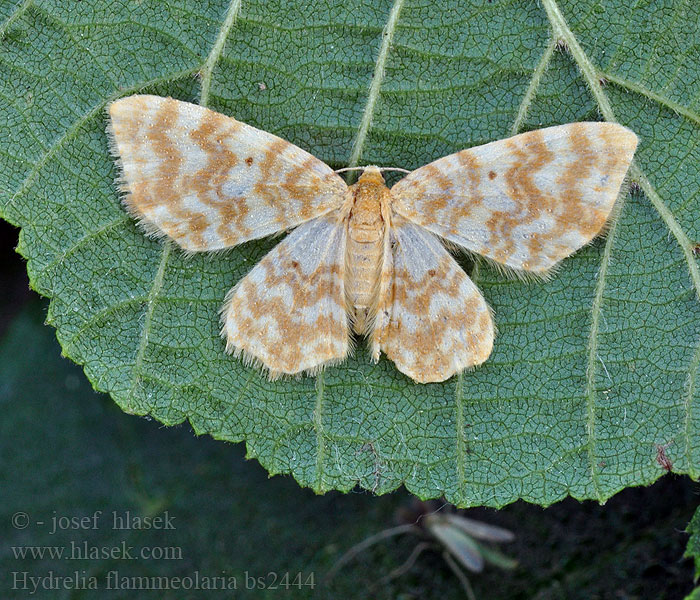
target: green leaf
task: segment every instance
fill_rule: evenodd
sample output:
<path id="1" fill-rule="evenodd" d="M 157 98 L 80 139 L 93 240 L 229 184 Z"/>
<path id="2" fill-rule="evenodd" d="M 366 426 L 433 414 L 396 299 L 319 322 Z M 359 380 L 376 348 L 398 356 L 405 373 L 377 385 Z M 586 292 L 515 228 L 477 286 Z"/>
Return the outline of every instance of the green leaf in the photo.
<path id="1" fill-rule="evenodd" d="M 110 393 L 123 410 L 175 424 L 188 419 L 197 432 L 232 441 L 241 440 L 270 473 L 288 473 L 317 491 L 348 490 L 358 484 L 379 494 L 403 485 L 422 498 L 444 495 L 458 506 L 503 505 L 519 498 L 546 505 L 567 496 L 604 500 L 626 486 L 650 483 L 666 472 L 656 457 L 662 446 L 676 473 L 700 473 L 700 414 L 697 379 L 700 362 L 700 273 L 692 248 L 700 238 L 700 53 L 698 47 L 700 8 L 693 0 L 656 2 L 652 22 L 646 4 L 541 1 L 427 3 L 355 1 L 114 2 L 12 1 L 0 1 L 2 122 L 6 122 L 0 155 L 0 210 L 3 217 L 22 227 L 19 251 L 27 258 L 32 287 L 52 299 L 49 315 L 65 354 L 82 365 L 96 388 Z M 453 151 L 508 136 L 512 132 L 577 120 L 615 119 L 637 132 L 641 142 L 631 176 L 636 184 L 604 238 L 574 255 L 547 284 L 515 282 L 484 266 L 471 273 L 494 310 L 499 331 L 492 357 L 484 366 L 442 384 L 416 385 L 385 360 L 372 366 L 362 343 L 352 359 L 318 377 L 271 382 L 224 353 L 216 315 L 225 294 L 278 240 L 248 243 L 225 255 L 186 257 L 170 245 L 147 239 L 119 205 L 106 143 L 104 106 L 111 99 L 143 91 L 200 102 L 294 142 L 337 168 L 352 162 L 414 168 Z"/>
<path id="2" fill-rule="evenodd" d="M 689 558 L 693 559 L 695 566 L 695 580 L 697 581 L 700 576 L 700 508 L 698 508 L 692 518 L 686 529 L 686 531 L 690 536 L 688 540 L 687 548 L 683 558 Z"/>

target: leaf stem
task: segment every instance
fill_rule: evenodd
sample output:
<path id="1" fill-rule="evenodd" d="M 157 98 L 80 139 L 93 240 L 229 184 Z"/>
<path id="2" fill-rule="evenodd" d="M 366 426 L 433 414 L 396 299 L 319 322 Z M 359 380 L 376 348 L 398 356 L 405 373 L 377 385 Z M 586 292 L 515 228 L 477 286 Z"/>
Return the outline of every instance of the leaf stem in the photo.
<path id="1" fill-rule="evenodd" d="M 364 550 L 388 538 L 407 533 L 420 532 L 419 528 L 413 524 L 405 524 L 383 530 L 370 536 L 352 547 L 341 556 L 336 562 L 324 578 L 324 583 L 328 583 L 337 573 L 341 568 Z"/>

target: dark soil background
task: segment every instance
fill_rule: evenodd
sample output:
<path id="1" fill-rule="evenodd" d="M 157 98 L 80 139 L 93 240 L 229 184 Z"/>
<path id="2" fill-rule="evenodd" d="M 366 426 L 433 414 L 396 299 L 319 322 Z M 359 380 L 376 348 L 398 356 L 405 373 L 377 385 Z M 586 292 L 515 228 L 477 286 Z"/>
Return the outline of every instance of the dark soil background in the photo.
<path id="1" fill-rule="evenodd" d="M 29 291 L 24 262 L 15 252 L 17 230 L 0 221 L 0 410 L 0 596 L 16 598 L 396 598 L 401 599 L 464 598 L 464 592 L 438 552 L 424 552 L 408 572 L 388 584 L 374 584 L 405 561 L 420 539 L 408 536 L 389 539 L 366 551 L 343 568 L 328 587 L 319 583 L 343 552 L 369 535 L 396 524 L 397 512 L 415 502 L 404 490 L 377 499 L 366 492 L 317 496 L 288 477 L 269 477 L 256 461 L 246 461 L 244 447 L 196 437 L 188 426 L 165 428 L 156 422 L 123 414 L 107 396 L 94 393 L 79 367 L 61 358 L 54 330 L 43 324 L 48 304 Z M 699 501 L 700 487 L 687 477 L 667 474 L 651 487 L 627 489 L 602 505 L 568 499 L 545 509 L 519 501 L 501 510 L 471 509 L 467 516 L 511 529 L 518 537 L 500 549 L 520 563 L 512 573 L 492 567 L 469 577 L 478 599 L 680 599 L 692 590 L 693 564 L 682 558 L 688 536 L 683 532 Z M 111 548 L 123 543 L 136 548 L 180 548 L 179 558 L 130 560 L 114 558 L 72 559 L 17 557 L 17 549 L 33 545 L 70 548 L 71 543 Z M 236 577 L 236 591 L 207 591 L 106 589 L 107 575 L 114 570 L 125 576 L 205 576 Z M 172 530 L 113 530 L 110 514 L 128 510 L 134 515 L 156 516 L 168 511 L 177 526 Z M 30 578 L 75 574 L 85 579 L 95 577 L 99 590 L 59 589 L 45 579 L 33 594 Z M 93 515 L 98 510 L 103 510 L 99 528 L 50 531 L 52 517 Z M 307 583 L 312 572 L 314 586 L 247 589 L 253 576 L 272 581 L 270 572 L 280 579 L 287 571 L 291 583 L 298 572 Z M 12 517 L 21 511 L 29 516 L 27 528 L 13 526 Z"/>

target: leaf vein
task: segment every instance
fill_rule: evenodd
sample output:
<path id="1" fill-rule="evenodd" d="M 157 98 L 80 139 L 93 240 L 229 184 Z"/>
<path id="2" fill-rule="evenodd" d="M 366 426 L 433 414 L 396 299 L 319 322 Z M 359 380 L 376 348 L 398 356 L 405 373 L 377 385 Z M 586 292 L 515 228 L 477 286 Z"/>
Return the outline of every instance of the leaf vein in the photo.
<path id="1" fill-rule="evenodd" d="M 386 26 L 382 31 L 382 40 L 376 62 L 367 100 L 360 123 L 357 135 L 354 141 L 351 154 L 348 163 L 349 168 L 357 166 L 362 154 L 376 106 L 384 76 L 387 59 L 400 13 L 404 0 L 394 0 Z"/>
<path id="2" fill-rule="evenodd" d="M 53 259 L 43 266 L 40 272 L 45 273 L 49 271 L 58 264 L 88 243 L 99 237 L 104 233 L 119 226 L 124 224 L 130 220 L 130 217 L 125 213 L 118 219 L 106 223 L 94 230 L 90 231 L 72 244 L 62 251 L 56 254 Z"/>
<path id="3" fill-rule="evenodd" d="M 670 99 L 650 90 L 641 84 L 624 78 L 605 71 L 600 71 L 599 76 L 604 79 L 628 90 L 642 95 L 655 102 L 664 106 L 677 114 L 681 115 L 696 124 L 700 125 L 700 115 L 694 112 L 688 108 Z"/>
<path id="4" fill-rule="evenodd" d="M 163 250 L 157 272 L 147 299 L 147 305 L 139 336 L 139 344 L 136 353 L 130 389 L 127 396 L 127 400 L 133 400 L 136 389 L 141 379 L 141 372 L 149 337 L 152 319 L 156 303 L 165 278 L 165 273 L 172 248 L 172 243 L 166 240 L 163 244 Z"/>
<path id="5" fill-rule="evenodd" d="M 79 118 L 60 136 L 52 143 L 35 163 L 18 189 L 13 195 L 4 210 L 4 215 L 8 215 L 10 209 L 18 199 L 27 191 L 47 162 L 57 154 L 67 142 L 73 140 L 87 122 L 101 111 L 112 99 L 135 92 L 142 88 L 162 82 L 175 80 L 193 74 L 198 69 L 188 69 L 172 76 L 156 78 L 146 82 L 141 82 L 128 88 L 120 90 L 118 95 L 111 97 L 106 101 L 97 103 Z"/>
<path id="6" fill-rule="evenodd" d="M 136 296 L 113 303 L 94 313 L 88 318 L 84 320 L 76 332 L 69 338 L 62 339 L 61 342 L 65 355 L 70 355 L 71 351 L 77 340 L 84 332 L 101 319 L 107 316 L 115 313 L 124 307 L 147 302 L 149 296 Z"/>
<path id="7" fill-rule="evenodd" d="M 326 450 L 326 434 L 324 429 L 323 420 L 324 386 L 325 381 L 323 369 L 316 376 L 316 399 L 313 417 L 313 423 L 316 436 L 317 445 L 316 458 L 316 491 L 320 492 L 325 491 L 323 478 L 324 470 L 324 462 Z"/>
<path id="8" fill-rule="evenodd" d="M 531 77 L 527 90 L 521 101 L 517 114 L 510 131 L 511 135 L 516 135 L 520 129 L 526 117 L 531 104 L 539 87 L 542 78 L 551 60 L 556 44 L 556 40 L 552 37 L 546 48 Z"/>
<path id="9" fill-rule="evenodd" d="M 684 435 L 685 439 L 685 454 L 688 472 L 691 478 L 696 479 L 698 472 L 693 462 L 692 447 L 690 440 L 691 434 L 691 425 L 692 421 L 691 414 L 696 388 L 696 381 L 698 372 L 700 369 L 700 340 L 699 340 L 691 361 L 687 380 L 684 406 L 685 410 Z"/>
<path id="10" fill-rule="evenodd" d="M 2 39 L 10 27 L 18 20 L 23 16 L 32 5 L 34 0 L 24 0 L 24 2 L 14 10 L 12 14 L 5 21 L 0 27 L 0 39 Z"/>
<path id="11" fill-rule="evenodd" d="M 224 46 L 230 31 L 234 24 L 241 8 L 242 0 L 231 0 L 224 20 L 211 51 L 208 56 L 200 72 L 201 81 L 200 104 L 204 106 L 208 104 L 209 93 L 213 71 L 223 51 Z"/>
<path id="12" fill-rule="evenodd" d="M 109 81 L 115 88 L 118 87 L 118 83 L 113 77 L 109 69 L 107 69 L 100 59 L 90 48 L 90 47 L 75 37 L 69 27 L 46 9 L 37 5 L 35 9 L 46 17 L 44 18 L 61 30 L 70 40 L 76 47 L 82 49 L 101 70 Z M 74 74 L 77 79 L 77 73 Z"/>
<path id="13" fill-rule="evenodd" d="M 466 504 L 466 496 L 465 492 L 466 480 L 465 470 L 466 466 L 465 430 L 463 400 L 463 372 L 458 373 L 455 385 L 455 402 L 456 424 L 457 480 L 458 488 L 457 490 L 458 504 Z"/>

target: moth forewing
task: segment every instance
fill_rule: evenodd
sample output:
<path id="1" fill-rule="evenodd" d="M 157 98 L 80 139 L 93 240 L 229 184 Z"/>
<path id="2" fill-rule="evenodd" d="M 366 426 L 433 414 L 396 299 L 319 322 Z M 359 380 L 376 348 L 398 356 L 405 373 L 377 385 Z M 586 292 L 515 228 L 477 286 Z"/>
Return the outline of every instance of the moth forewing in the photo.
<path id="1" fill-rule="evenodd" d="M 593 122 L 562 125 L 529 132 L 469 149 L 444 157 L 414 171 L 393 187 L 395 210 L 401 215 L 446 239 L 509 268 L 537 273 L 546 273 L 559 261 L 589 242 L 600 233 L 612 210 L 637 145 L 637 136 L 618 124 Z"/>
<path id="2" fill-rule="evenodd" d="M 136 95 L 118 100 L 109 105 L 110 125 L 108 129 L 113 154 L 117 158 L 125 207 L 153 234 L 169 237 L 185 250 L 192 252 L 218 250 L 286 230 L 339 207 L 345 199 L 346 184 L 330 167 L 300 148 L 274 135 L 198 105 L 152 95 Z"/>

